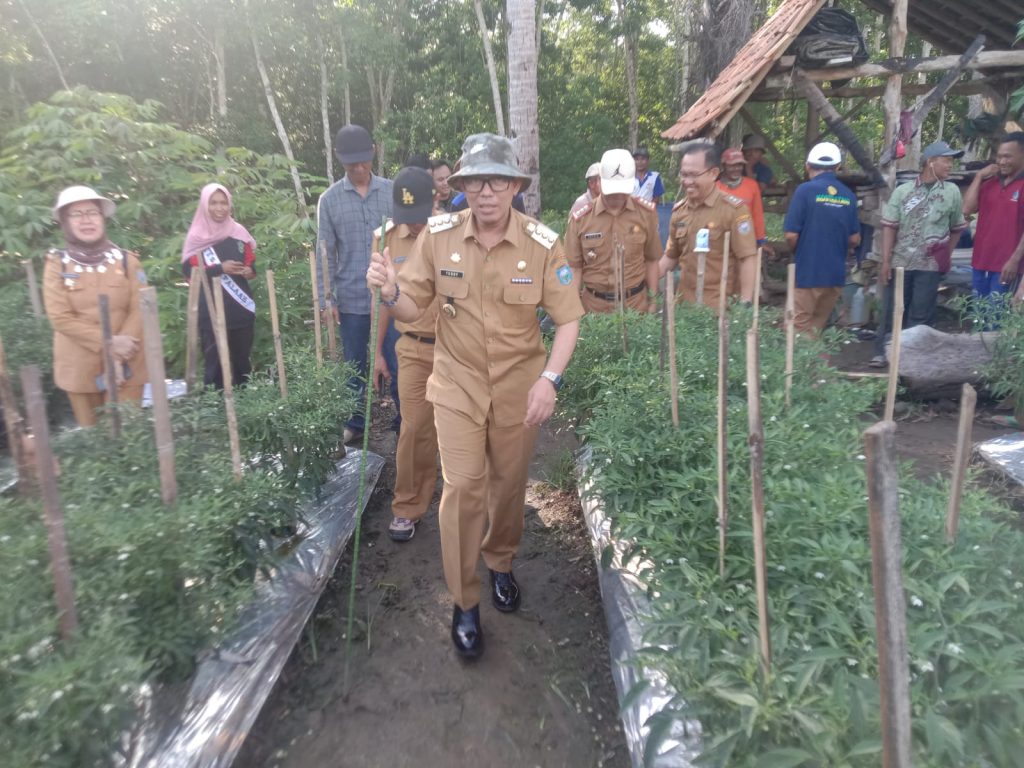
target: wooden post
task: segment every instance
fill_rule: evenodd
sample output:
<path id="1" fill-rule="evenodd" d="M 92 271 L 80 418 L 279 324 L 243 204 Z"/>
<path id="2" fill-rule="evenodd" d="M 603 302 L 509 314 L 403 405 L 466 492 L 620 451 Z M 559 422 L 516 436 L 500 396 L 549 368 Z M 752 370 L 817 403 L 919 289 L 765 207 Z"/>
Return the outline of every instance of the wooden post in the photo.
<path id="1" fill-rule="evenodd" d="M 622 243 L 616 242 L 613 247 L 613 268 L 615 272 L 617 302 L 617 306 L 621 327 L 623 354 L 628 356 L 628 336 L 626 318 L 626 291 L 624 267 L 625 263 L 625 249 Z"/>
<path id="2" fill-rule="evenodd" d="M 791 404 L 794 369 L 795 331 L 795 263 L 790 262 L 787 269 L 787 292 L 784 318 L 786 334 L 785 361 L 785 405 L 788 410 Z"/>
<path id="3" fill-rule="evenodd" d="M 972 431 L 977 395 L 975 390 L 969 383 L 963 383 L 956 449 L 954 457 L 953 473 L 950 498 L 947 511 L 946 528 L 946 541 L 951 545 L 955 543 L 958 531 L 960 508 L 966 472 L 972 448 Z"/>
<path id="4" fill-rule="evenodd" d="M 78 626 L 74 595 L 73 579 L 67 546 L 62 507 L 56 476 L 53 456 L 50 444 L 49 427 L 39 368 L 35 364 L 21 368 L 20 374 L 29 422 L 33 433 L 36 469 L 41 493 L 58 615 L 58 626 L 61 637 L 66 643 L 72 641 Z"/>
<path id="5" fill-rule="evenodd" d="M 759 317 L 760 298 L 762 283 L 762 271 L 763 247 L 758 247 L 756 255 L 756 272 L 753 299 L 753 312 L 752 327 L 756 330 L 758 329 Z"/>
<path id="6" fill-rule="evenodd" d="M 191 271 L 187 307 L 186 360 L 185 374 L 186 388 L 189 393 L 194 392 L 196 380 L 197 363 L 199 356 L 199 337 L 198 322 L 200 295 L 203 283 L 200 267 L 193 266 Z M 212 308 L 207 303 L 208 311 Z"/>
<path id="7" fill-rule="evenodd" d="M 286 377 L 279 323 L 274 272 L 267 269 L 266 279 L 271 317 L 273 339 L 276 359 L 280 393 L 282 398 L 287 398 L 288 394 Z"/>
<path id="8" fill-rule="evenodd" d="M 673 426 L 679 428 L 678 392 L 678 378 L 676 356 L 675 327 L 675 298 L 673 270 L 669 269 L 665 277 L 665 313 L 667 317 L 668 355 L 671 411 Z"/>
<path id="9" fill-rule="evenodd" d="M 883 152 L 894 148 L 899 129 L 900 116 L 902 105 L 902 74 L 896 73 L 888 77 L 882 100 L 884 127 Z M 892 0 L 889 33 L 889 58 L 903 57 L 908 32 L 907 15 L 909 0 Z M 885 173 L 888 186 L 891 190 L 895 181 L 895 166 L 891 163 L 880 170 Z"/>
<path id="10" fill-rule="evenodd" d="M 727 482 L 727 403 L 729 334 L 727 312 L 727 296 L 729 261 L 729 232 L 726 231 L 721 271 L 718 320 L 719 344 L 717 407 L 717 454 L 718 488 L 719 564 L 720 578 L 725 579 L 725 552 L 727 539 L 728 517 Z"/>
<path id="11" fill-rule="evenodd" d="M 706 253 L 697 253 L 697 266 L 696 287 L 695 301 L 698 307 L 704 304 L 704 292 L 706 272 Z"/>
<path id="12" fill-rule="evenodd" d="M 881 707 L 880 712 L 883 747 L 882 768 L 909 768 L 911 764 L 911 726 L 905 602 L 901 574 L 901 545 L 897 466 L 895 440 L 895 423 L 883 420 L 864 432 L 872 561 L 872 577 L 874 589 Z"/>
<path id="13" fill-rule="evenodd" d="M 889 356 L 889 374 L 885 410 L 885 421 L 893 421 L 894 409 L 897 390 L 899 371 L 899 364 L 904 307 L 904 268 L 900 267 L 895 269 L 894 294 L 894 305 L 892 319 L 892 344 Z"/>
<path id="14" fill-rule="evenodd" d="M 227 337 L 223 300 L 223 292 L 218 285 L 212 292 L 214 296 L 214 303 L 216 310 L 214 321 L 214 329 L 217 342 L 223 385 L 223 390 L 231 454 L 235 478 L 240 481 L 242 477 L 242 469 L 238 426 L 233 393 L 233 376 Z"/>
<path id="15" fill-rule="evenodd" d="M 39 287 L 32 259 L 26 259 L 21 261 L 26 273 L 30 302 L 34 316 L 37 318 L 43 317 L 43 309 L 41 300 Z"/>
<path id="16" fill-rule="evenodd" d="M 112 436 L 116 439 L 120 437 L 121 431 L 121 416 L 118 407 L 118 386 L 116 378 L 115 361 L 111 350 L 112 332 L 109 310 L 109 298 L 105 293 L 98 296 L 102 338 L 102 352 L 104 368 L 104 379 L 107 396 L 107 401 L 110 405 L 110 419 Z"/>
<path id="17" fill-rule="evenodd" d="M 318 367 L 323 365 L 323 357 L 321 331 L 319 290 L 316 269 L 316 257 L 314 252 L 310 251 L 309 256 L 312 290 L 315 340 L 315 349 Z"/>
<path id="18" fill-rule="evenodd" d="M 767 680 L 770 674 L 771 660 L 771 647 L 767 595 L 767 581 L 766 548 L 764 528 L 765 512 L 763 485 L 764 438 L 761 411 L 760 371 L 757 330 L 752 328 L 747 331 L 746 345 L 748 416 L 752 502 L 752 519 L 755 562 L 755 579 L 759 625 L 759 645 L 763 677 Z"/>
<path id="19" fill-rule="evenodd" d="M 323 241 L 319 241 L 320 260 L 323 286 L 322 288 L 325 306 L 328 310 L 332 309 L 334 305 L 331 287 L 331 277 L 328 270 L 329 266 L 329 261 L 327 255 L 326 246 Z M 337 341 L 335 324 L 334 321 L 327 323 L 328 329 L 328 351 L 330 360 L 335 362 L 338 360 L 337 347 Z M 333 318 L 333 311 L 331 315 Z"/>
<path id="20" fill-rule="evenodd" d="M 155 439 L 158 457 L 162 499 L 165 505 L 170 506 L 176 501 L 177 490 L 173 433 L 166 387 L 163 350 L 156 291 L 154 287 L 145 287 L 140 290 L 140 307 L 142 312 L 145 357 L 151 390 L 153 405 Z"/>
<path id="21" fill-rule="evenodd" d="M 24 421 L 13 390 L 7 368 L 2 338 L 0 338 L 0 405 L 3 411 L 9 449 L 18 474 L 18 491 L 23 495 L 36 485 L 23 440 L 25 436 Z"/>

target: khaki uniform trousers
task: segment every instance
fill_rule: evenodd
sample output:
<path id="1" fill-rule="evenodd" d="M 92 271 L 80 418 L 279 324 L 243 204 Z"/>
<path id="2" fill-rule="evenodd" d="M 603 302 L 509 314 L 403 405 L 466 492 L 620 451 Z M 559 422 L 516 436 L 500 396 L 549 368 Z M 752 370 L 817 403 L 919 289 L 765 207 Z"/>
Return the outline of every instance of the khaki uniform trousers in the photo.
<path id="1" fill-rule="evenodd" d="M 66 392 L 70 402 L 75 420 L 82 427 L 92 427 L 97 423 L 97 417 L 96 410 L 110 401 L 104 392 L 90 392 L 84 393 Z M 127 384 L 118 388 L 118 403 L 133 402 L 138 405 L 142 399 L 144 384 Z"/>
<path id="2" fill-rule="evenodd" d="M 439 513 L 443 566 L 446 582 L 456 605 L 467 611 L 480 603 L 481 583 L 477 573 L 477 565 L 481 553 L 489 569 L 509 572 L 523 532 L 525 495 L 529 463 L 538 429 L 520 424 L 504 427 L 494 426 L 492 409 L 484 426 L 458 411 L 435 404 L 435 415 L 444 484 Z"/>
<path id="3" fill-rule="evenodd" d="M 794 326 L 796 331 L 811 336 L 817 336 L 824 328 L 841 294 L 841 287 L 819 287 L 815 288 L 797 288 L 794 293 Z"/>
<path id="4" fill-rule="evenodd" d="M 434 492 L 437 476 L 437 434 L 434 422 L 434 407 L 426 398 L 426 384 L 433 367 L 434 345 L 422 342 L 403 334 L 398 340 L 395 347 L 399 366 L 398 386 L 402 421 L 396 451 L 396 473 L 392 506 L 392 516 L 415 520 L 421 519 L 426 512 Z"/>
<path id="5" fill-rule="evenodd" d="M 580 294 L 585 313 L 612 313 L 618 310 L 618 302 L 606 300 L 595 295 L 584 287 Z M 632 296 L 625 297 L 625 306 L 642 313 L 648 310 L 648 301 L 645 284 L 643 290 Z"/>

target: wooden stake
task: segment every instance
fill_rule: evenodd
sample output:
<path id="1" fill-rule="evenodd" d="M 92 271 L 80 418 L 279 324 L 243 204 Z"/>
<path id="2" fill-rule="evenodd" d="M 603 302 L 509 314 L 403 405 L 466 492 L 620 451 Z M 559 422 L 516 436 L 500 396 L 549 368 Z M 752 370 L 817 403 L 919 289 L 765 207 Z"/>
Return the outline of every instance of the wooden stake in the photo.
<path id="1" fill-rule="evenodd" d="M 323 357 L 321 333 L 319 290 L 316 269 L 316 257 L 314 252 L 310 251 L 309 256 L 312 290 L 315 340 L 315 349 L 318 366 L 323 366 Z"/>
<path id="2" fill-rule="evenodd" d="M 219 355 L 223 385 L 223 389 L 231 454 L 234 473 L 236 480 L 242 480 L 242 469 L 238 426 L 233 393 L 233 378 L 224 312 L 223 297 L 223 291 L 218 284 L 212 291 L 216 310 L 214 321 L 214 328 Z"/>
<path id="3" fill-rule="evenodd" d="M 895 440 L 895 423 L 883 420 L 864 432 L 872 558 L 872 577 L 874 590 L 877 638 L 883 750 L 883 768 L 909 768 L 911 764 L 911 728 L 906 613 L 901 571 L 901 545 L 897 466 Z"/>
<path id="4" fill-rule="evenodd" d="M 323 288 L 323 295 L 326 309 L 331 310 L 334 305 L 330 283 L 331 277 L 328 270 L 329 264 L 326 248 L 324 241 L 319 241 L 320 258 Z M 338 360 L 335 322 L 327 322 L 328 330 L 328 349 L 330 360 L 335 362 Z M 333 312 L 328 313 L 333 319 Z"/>
<path id="5" fill-rule="evenodd" d="M 667 320 L 668 358 L 672 422 L 675 428 L 679 428 L 678 389 L 678 378 L 676 358 L 675 325 L 675 298 L 673 270 L 669 269 L 665 276 L 665 313 Z"/>
<path id="6" fill-rule="evenodd" d="M 756 330 L 758 329 L 759 317 L 760 298 L 762 282 L 762 270 L 763 248 L 759 247 L 756 254 L 756 273 L 753 297 L 753 314 L 752 327 Z"/>
<path id="7" fill-rule="evenodd" d="M 717 445 L 719 553 L 719 564 L 720 578 L 725 579 L 725 556 L 728 522 L 727 483 L 727 403 L 729 334 L 727 312 L 727 295 L 729 260 L 729 232 L 725 236 L 720 284 L 718 329 L 719 335 L 718 383 L 717 400 Z"/>
<path id="8" fill-rule="evenodd" d="M 26 259 L 21 262 L 26 272 L 30 302 L 34 316 L 37 318 L 43 317 L 43 309 L 41 300 L 39 287 L 32 259 Z"/>
<path id="9" fill-rule="evenodd" d="M 704 305 L 704 293 L 706 270 L 706 253 L 697 253 L 697 268 L 696 285 L 695 301 L 698 306 Z"/>
<path id="10" fill-rule="evenodd" d="M 25 432 L 24 421 L 15 396 L 7 368 L 2 338 L 0 338 L 0 405 L 3 411 L 8 444 L 18 475 L 18 492 L 25 495 L 35 487 L 35 480 L 24 444 Z"/>
<path id="11" fill-rule="evenodd" d="M 198 324 L 200 295 L 203 283 L 200 273 L 200 267 L 193 266 L 191 271 L 187 307 L 186 361 L 185 378 L 187 392 L 191 393 L 195 390 L 197 363 L 199 356 L 199 335 Z"/>
<path id="12" fill-rule="evenodd" d="M 892 320 L 892 343 L 889 358 L 889 377 L 885 409 L 885 421 L 893 421 L 895 403 L 897 391 L 899 371 L 899 364 L 904 307 L 904 268 L 899 267 L 895 269 L 894 296 L 894 304 Z"/>
<path id="13" fill-rule="evenodd" d="M 49 426 L 39 367 L 34 364 L 21 368 L 20 374 L 29 422 L 34 438 L 35 460 L 42 500 L 58 616 L 58 628 L 62 639 L 67 643 L 74 639 L 78 624 L 74 595 L 73 579 L 67 545 L 62 506 L 55 471 L 55 464 L 50 443 Z"/>
<path id="14" fill-rule="evenodd" d="M 145 287 L 140 290 L 140 307 L 142 315 L 146 365 L 148 370 L 153 406 L 155 439 L 158 458 L 162 498 L 165 505 L 170 506 L 176 501 L 177 490 L 173 433 L 166 387 L 163 350 L 156 291 L 154 287 Z"/>
<path id="15" fill-rule="evenodd" d="M 617 303 L 619 318 L 621 326 L 623 354 L 628 354 L 628 336 L 626 320 L 626 303 L 625 292 L 626 292 L 624 267 L 625 261 L 625 247 L 617 241 L 613 248 L 613 267 L 615 272 Z"/>
<path id="16" fill-rule="evenodd" d="M 102 337 L 102 352 L 104 367 L 104 379 L 107 395 L 107 402 L 112 406 L 109 411 L 112 436 L 117 439 L 121 436 L 121 416 L 118 407 L 118 386 L 116 378 L 115 363 L 111 348 L 112 332 L 109 310 L 109 296 L 101 293 L 98 298 Z"/>
<path id="17" fill-rule="evenodd" d="M 787 292 L 784 318 L 786 334 L 785 361 L 785 405 L 788 410 L 791 404 L 794 369 L 795 331 L 795 263 L 790 262 L 787 269 Z"/>
<path id="18" fill-rule="evenodd" d="M 764 439 L 761 406 L 760 374 L 758 340 L 757 331 L 752 328 L 747 331 L 746 344 L 747 358 L 746 362 L 748 411 L 748 441 L 750 456 L 753 540 L 755 559 L 755 579 L 759 625 L 759 643 L 762 673 L 766 681 L 770 675 L 771 661 L 771 646 L 767 594 L 766 546 L 764 529 L 765 511 L 763 484 Z"/>
<path id="19" fill-rule="evenodd" d="M 962 389 L 960 413 L 950 498 L 947 511 L 946 528 L 946 539 L 948 544 L 954 544 L 957 537 L 960 512 L 960 507 L 967 468 L 972 448 L 972 431 L 977 395 L 975 390 L 969 383 L 964 383 Z"/>
<path id="20" fill-rule="evenodd" d="M 275 352 L 280 393 L 282 398 L 287 398 L 288 392 L 279 323 L 274 272 L 267 269 L 266 279 L 271 317 L 273 339 Z"/>

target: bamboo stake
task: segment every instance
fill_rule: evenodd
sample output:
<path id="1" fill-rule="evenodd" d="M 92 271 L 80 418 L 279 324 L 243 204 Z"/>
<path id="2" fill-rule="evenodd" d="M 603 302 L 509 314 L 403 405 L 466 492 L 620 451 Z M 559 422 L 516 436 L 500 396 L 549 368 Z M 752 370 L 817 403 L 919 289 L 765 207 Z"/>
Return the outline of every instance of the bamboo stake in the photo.
<path id="1" fill-rule="evenodd" d="M 902 585 L 900 519 L 894 421 L 883 421 L 876 424 L 864 432 L 872 558 L 872 577 L 874 590 L 877 638 L 883 750 L 882 765 L 886 768 L 909 768 L 911 764 L 911 727 L 905 598 Z"/>
<path id="2" fill-rule="evenodd" d="M 272 331 L 276 360 L 280 393 L 282 398 L 287 398 L 288 393 L 279 322 L 274 274 L 273 270 L 266 270 L 266 276 L 272 327 Z"/>
<path id="3" fill-rule="evenodd" d="M 792 387 L 794 372 L 795 328 L 795 263 L 791 262 L 787 268 L 787 290 L 784 319 L 786 334 L 785 361 L 785 405 L 787 409 L 791 406 L 792 396 Z"/>
<path id="4" fill-rule="evenodd" d="M 753 314 L 752 327 L 756 330 L 758 329 L 759 317 L 760 298 L 762 282 L 762 270 L 763 248 L 758 247 L 756 257 L 756 272 L 753 298 Z"/>
<path id="5" fill-rule="evenodd" d="M 115 363 L 111 348 L 112 332 L 109 310 L 109 297 L 105 294 L 100 294 L 98 298 L 102 337 L 102 345 L 101 350 L 103 358 L 104 379 L 108 403 L 112 406 L 109 410 L 112 436 L 116 439 L 120 438 L 121 430 L 121 419 L 118 407 L 118 386 L 116 378 Z"/>
<path id="6" fill-rule="evenodd" d="M 963 383 L 960 412 L 950 498 L 947 511 L 946 528 L 946 539 L 948 544 L 954 544 L 957 537 L 963 489 L 972 446 L 972 431 L 977 395 L 975 390 L 969 383 Z"/>
<path id="7" fill-rule="evenodd" d="M 18 479 L 18 493 L 27 494 L 35 486 L 35 479 L 32 474 L 29 457 L 24 445 L 25 431 L 24 420 L 15 397 L 7 367 L 2 338 L 0 338 L 0 405 L 3 411 L 9 449 L 17 471 Z"/>
<path id="8" fill-rule="evenodd" d="M 186 362 L 185 374 L 186 388 L 187 392 L 192 393 L 195 389 L 197 365 L 199 354 L 199 338 L 198 323 L 200 296 L 203 283 L 198 266 L 192 266 L 187 305 Z"/>
<path id="9" fill-rule="evenodd" d="M 73 577 L 68 552 L 61 500 L 57 483 L 54 460 L 50 444 L 49 427 L 39 368 L 35 365 L 28 365 L 20 369 L 20 374 L 29 422 L 33 434 L 36 469 L 41 493 L 54 588 L 54 593 L 58 611 L 58 626 L 61 637 L 65 643 L 72 641 L 77 630 L 78 624 L 74 593 Z"/>
<path id="10" fill-rule="evenodd" d="M 673 270 L 669 269 L 665 277 L 665 293 L 664 297 L 665 303 L 664 311 L 667 318 L 668 357 L 672 421 L 675 428 L 679 428 L 678 385 L 678 378 L 676 354 L 675 325 L 675 295 Z"/>
<path id="11" fill-rule="evenodd" d="M 37 318 L 43 317 L 43 311 L 39 287 L 32 259 L 22 260 L 22 264 L 26 272 L 30 302 L 34 316 Z"/>
<path id="12" fill-rule="evenodd" d="M 145 287 L 140 290 L 140 305 L 143 323 L 143 339 L 146 363 L 150 383 L 153 406 L 155 440 L 157 449 L 162 498 L 165 505 L 172 506 L 177 496 L 174 442 L 166 387 L 163 350 L 156 291 L 154 287 Z"/>
<path id="13" fill-rule="evenodd" d="M 323 357 L 321 333 L 319 290 L 316 269 L 316 259 L 314 251 L 310 251 L 309 256 L 313 302 L 314 327 L 315 339 L 315 349 L 318 366 L 323 366 Z"/>
<path id="14" fill-rule="evenodd" d="M 329 264 L 326 248 L 324 241 L 319 241 L 320 259 L 323 287 L 322 287 L 325 306 L 328 310 L 332 309 L 334 305 L 330 284 L 331 277 L 328 270 Z M 333 312 L 329 312 L 332 321 L 327 323 L 328 337 L 328 350 L 330 360 L 336 362 L 338 358 L 337 349 L 337 343 L 335 323 L 333 322 Z"/>
<path id="15" fill-rule="evenodd" d="M 771 646 L 767 594 L 766 546 L 764 529 L 765 521 L 765 510 L 763 484 L 764 438 L 761 411 L 761 398 L 758 338 L 756 329 L 752 328 L 747 331 L 746 343 L 747 365 L 748 430 L 749 436 L 753 535 L 755 562 L 755 578 L 759 625 L 759 643 L 762 672 L 765 680 L 769 679 L 771 664 Z"/>
<path id="16" fill-rule="evenodd" d="M 695 301 L 698 307 L 704 304 L 704 294 L 706 270 L 706 253 L 697 253 L 697 268 L 696 285 Z"/>
<path id="17" fill-rule="evenodd" d="M 719 566 L 720 578 L 725 579 L 725 554 L 727 538 L 728 516 L 727 491 L 727 391 L 729 334 L 727 312 L 727 295 L 729 260 L 729 232 L 725 236 L 720 282 L 718 327 L 719 335 L 718 383 L 717 400 L 717 453 L 718 487 Z"/>
<path id="18" fill-rule="evenodd" d="M 242 480 L 242 470 L 240 444 L 233 390 L 233 373 L 231 368 L 223 301 L 223 292 L 218 285 L 216 289 L 212 289 L 216 311 L 214 321 L 214 330 L 217 342 L 223 385 L 223 389 L 231 454 L 234 473 L 236 480 Z"/>
<path id="19" fill-rule="evenodd" d="M 623 354 L 628 354 L 628 334 L 626 320 L 625 275 L 624 271 L 625 259 L 625 249 L 622 243 L 616 242 L 613 249 L 613 267 L 615 272 L 617 303 L 622 335 Z"/>
<path id="20" fill-rule="evenodd" d="M 894 294 L 894 306 L 892 320 L 892 344 L 889 357 L 889 376 L 885 410 L 885 421 L 893 421 L 895 403 L 897 391 L 899 371 L 899 363 L 901 348 L 901 338 L 904 308 L 904 267 L 897 267 L 895 271 Z"/>

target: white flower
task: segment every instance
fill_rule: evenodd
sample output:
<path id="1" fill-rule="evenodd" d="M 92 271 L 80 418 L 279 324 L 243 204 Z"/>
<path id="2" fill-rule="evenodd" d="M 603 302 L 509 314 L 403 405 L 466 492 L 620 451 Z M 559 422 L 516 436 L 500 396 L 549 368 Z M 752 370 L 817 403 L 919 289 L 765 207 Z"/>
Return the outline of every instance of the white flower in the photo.
<path id="1" fill-rule="evenodd" d="M 857 460 L 864 461 L 866 458 L 864 454 L 859 454 L 856 456 Z"/>
<path id="2" fill-rule="evenodd" d="M 51 697 L 51 701 L 56 701 L 62 698 L 64 694 L 64 691 L 59 689 L 52 692 Z"/>
<path id="3" fill-rule="evenodd" d="M 851 667 L 857 666 L 858 662 L 856 659 L 850 658 L 846 658 L 845 660 L 847 665 Z"/>
<path id="4" fill-rule="evenodd" d="M 925 660 L 921 661 L 915 662 L 919 670 L 923 672 L 930 672 L 934 671 L 934 665 L 930 661 Z"/>
<path id="5" fill-rule="evenodd" d="M 952 655 L 960 656 L 963 652 L 962 648 L 956 643 L 947 643 L 946 650 Z"/>
<path id="6" fill-rule="evenodd" d="M 791 470 L 792 468 L 793 467 L 789 464 L 782 465 L 784 470 Z"/>
<path id="7" fill-rule="evenodd" d="M 1018 581 L 1014 583 L 1014 588 L 1018 590 L 1019 590 L 1024 587 L 1024 583 Z"/>
<path id="8" fill-rule="evenodd" d="M 130 556 L 128 552 L 121 552 L 118 556 L 117 560 L 122 561 L 127 560 Z"/>
<path id="9" fill-rule="evenodd" d="M 8 535 L 3 535 L 5 536 L 0 536 L 0 543 L 5 543 L 9 541 L 11 537 Z"/>
<path id="10" fill-rule="evenodd" d="M 817 571 L 819 572 L 815 572 L 814 577 L 820 580 L 821 580 L 825 578 L 825 574 L 823 572 Z"/>
<path id="11" fill-rule="evenodd" d="M 123 601 L 128 600 L 130 596 L 129 595 L 128 593 L 123 593 L 119 595 L 119 600 Z"/>
<path id="12" fill-rule="evenodd" d="M 917 595 L 912 595 L 910 601 L 912 606 L 918 608 L 923 606 L 923 602 Z"/>

